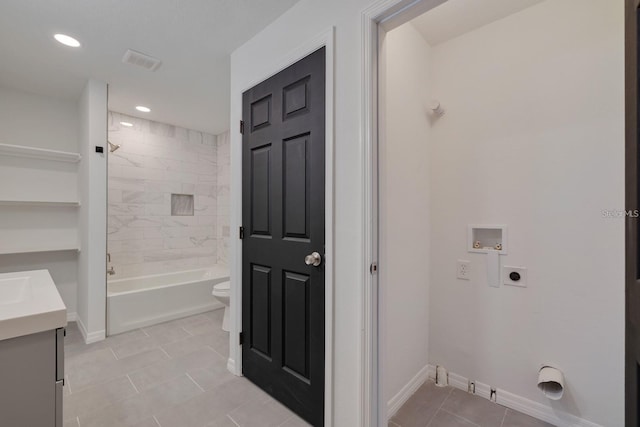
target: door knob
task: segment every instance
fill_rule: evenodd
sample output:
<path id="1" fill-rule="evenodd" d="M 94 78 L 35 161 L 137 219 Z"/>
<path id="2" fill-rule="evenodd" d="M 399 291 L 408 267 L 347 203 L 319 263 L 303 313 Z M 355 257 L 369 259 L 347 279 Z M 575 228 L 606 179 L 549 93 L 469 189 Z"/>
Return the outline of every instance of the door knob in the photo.
<path id="1" fill-rule="evenodd" d="M 312 266 L 316 266 L 316 267 L 320 265 L 322 261 L 321 255 L 317 252 L 313 252 L 305 257 L 305 263 L 308 265 Z"/>

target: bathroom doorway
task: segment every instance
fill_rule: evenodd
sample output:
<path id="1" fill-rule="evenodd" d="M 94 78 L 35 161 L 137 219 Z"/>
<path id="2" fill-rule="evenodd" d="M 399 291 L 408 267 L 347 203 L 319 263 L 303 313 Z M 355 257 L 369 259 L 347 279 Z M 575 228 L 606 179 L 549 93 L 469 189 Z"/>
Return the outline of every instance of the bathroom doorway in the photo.
<path id="1" fill-rule="evenodd" d="M 363 416 L 375 425 L 403 425 L 403 419 L 394 418 L 408 401 L 429 412 L 429 408 L 411 400 L 414 393 L 434 396 L 420 387 L 435 379 L 436 366 L 440 365 L 452 390 L 435 404 L 431 417 L 452 417 L 480 424 L 471 413 L 454 412 L 451 400 L 498 402 L 503 418 L 518 417 L 517 411 L 555 425 L 590 422 L 600 425 L 623 425 L 624 371 L 618 361 L 624 354 L 623 322 L 620 314 L 624 306 L 624 219 L 616 213 L 624 210 L 623 178 L 624 151 L 623 16 L 622 2 L 574 1 L 471 2 L 451 1 L 383 2 L 364 13 L 364 117 L 371 117 L 364 130 L 369 189 L 364 221 L 369 242 L 364 252 L 372 271 L 364 288 L 372 290 L 366 298 L 364 374 L 366 397 L 377 403 L 365 406 Z M 564 373 L 564 396 L 556 402 L 538 389 L 539 370 L 546 365 Z M 606 376 L 593 374 L 593 367 L 605 361 L 618 367 Z M 563 268 L 566 263 L 582 266 L 568 274 Z M 606 390 L 607 399 L 600 399 L 595 389 Z M 599 311 L 597 321 L 585 313 Z"/>

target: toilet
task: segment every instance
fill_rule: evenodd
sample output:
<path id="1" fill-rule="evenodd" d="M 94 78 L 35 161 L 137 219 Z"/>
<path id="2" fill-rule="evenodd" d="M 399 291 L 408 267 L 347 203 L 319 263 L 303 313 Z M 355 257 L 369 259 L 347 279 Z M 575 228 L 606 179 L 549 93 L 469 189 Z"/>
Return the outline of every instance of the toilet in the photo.
<path id="1" fill-rule="evenodd" d="M 223 330 L 229 332 L 230 304 L 230 281 L 226 281 L 216 284 L 213 288 L 212 295 L 218 300 L 225 305 L 222 327 Z"/>

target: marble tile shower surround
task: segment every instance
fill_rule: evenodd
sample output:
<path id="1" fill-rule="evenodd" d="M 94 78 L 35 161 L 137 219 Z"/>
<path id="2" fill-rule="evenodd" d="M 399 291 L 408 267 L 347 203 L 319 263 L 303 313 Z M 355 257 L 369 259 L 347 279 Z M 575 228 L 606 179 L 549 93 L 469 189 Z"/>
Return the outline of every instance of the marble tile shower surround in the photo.
<path id="1" fill-rule="evenodd" d="M 116 272 L 115 279 L 178 271 L 203 267 L 218 263 L 221 229 L 218 220 L 219 212 L 227 212 L 225 221 L 228 225 L 228 177 L 225 192 L 220 190 L 218 183 L 218 138 L 214 135 L 110 112 L 108 117 L 109 139 L 112 143 L 121 145 L 120 149 L 109 154 L 108 173 L 108 251 L 111 255 L 111 264 Z M 171 216 L 171 198 L 172 194 L 194 194 L 194 216 Z M 226 193 L 226 211 L 218 206 L 219 193 Z M 122 127 L 121 121 L 133 123 L 133 127 Z"/>
<path id="2" fill-rule="evenodd" d="M 217 225 L 218 249 L 217 253 L 218 259 L 218 263 L 228 265 L 229 244 L 230 232 L 230 135 L 228 131 L 217 136 Z"/>

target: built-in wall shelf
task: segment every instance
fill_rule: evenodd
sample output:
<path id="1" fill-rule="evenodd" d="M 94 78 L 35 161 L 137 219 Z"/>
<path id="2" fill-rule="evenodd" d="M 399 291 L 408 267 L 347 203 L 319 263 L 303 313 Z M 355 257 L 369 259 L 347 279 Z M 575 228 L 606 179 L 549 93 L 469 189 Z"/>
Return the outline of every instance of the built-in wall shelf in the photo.
<path id="1" fill-rule="evenodd" d="M 50 201 L 28 200 L 0 200 L 0 206 L 31 206 L 36 207 L 40 206 L 44 207 L 48 206 L 53 207 L 79 207 L 81 202 L 75 201 Z"/>
<path id="2" fill-rule="evenodd" d="M 0 144 L 0 155 L 31 158 L 38 159 L 65 162 L 76 163 L 81 160 L 81 156 L 77 153 L 31 147 L 6 144 Z"/>
<path id="3" fill-rule="evenodd" d="M 19 254 L 31 253 L 54 252 L 60 252 L 73 251 L 80 252 L 80 247 L 77 245 L 71 245 L 67 246 L 63 245 L 56 246 L 27 247 L 4 248 L 0 248 L 0 255 Z"/>

